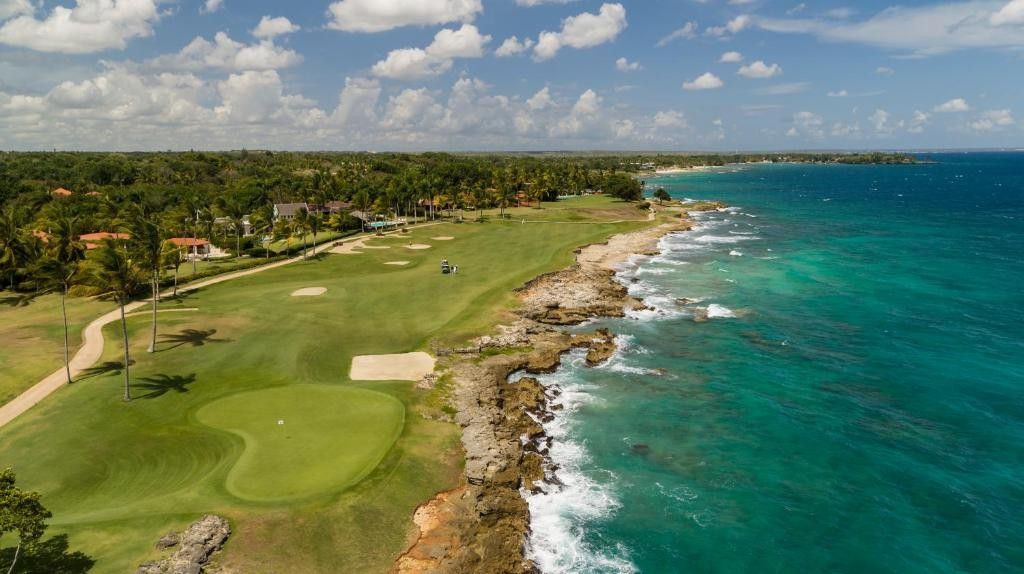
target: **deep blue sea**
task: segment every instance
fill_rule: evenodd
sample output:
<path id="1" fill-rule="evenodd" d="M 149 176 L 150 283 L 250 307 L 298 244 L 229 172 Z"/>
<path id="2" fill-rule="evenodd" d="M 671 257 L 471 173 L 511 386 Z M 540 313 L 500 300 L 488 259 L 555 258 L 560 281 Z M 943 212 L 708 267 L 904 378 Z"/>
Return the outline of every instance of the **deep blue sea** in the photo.
<path id="1" fill-rule="evenodd" d="M 562 370 L 543 379 L 561 388 L 565 410 L 547 426 L 562 486 L 549 485 L 547 494 L 529 497 L 533 523 L 529 552 L 545 573 L 647 572 L 720 573 L 1004 573 L 1024 570 L 1024 152 L 921 155 L 935 163 L 906 166 L 748 165 L 660 177 L 647 185 L 665 187 L 675 198 L 722 199 L 731 209 L 700 215 L 697 229 L 664 238 L 661 256 L 635 259 L 619 277 L 657 310 L 599 324 L 618 332 L 622 350 L 607 366 L 588 370 L 576 354 Z"/>

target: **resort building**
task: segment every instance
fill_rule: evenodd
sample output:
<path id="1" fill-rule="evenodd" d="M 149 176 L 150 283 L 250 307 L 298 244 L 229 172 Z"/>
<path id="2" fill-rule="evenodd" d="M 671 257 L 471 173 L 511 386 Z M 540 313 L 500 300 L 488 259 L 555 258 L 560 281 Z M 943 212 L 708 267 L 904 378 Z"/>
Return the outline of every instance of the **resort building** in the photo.
<path id="1" fill-rule="evenodd" d="M 168 242 L 178 247 L 187 248 L 187 252 L 186 259 L 190 260 L 195 259 L 205 259 L 210 257 L 213 253 L 215 249 L 208 240 L 199 238 L 169 238 Z"/>
<path id="2" fill-rule="evenodd" d="M 101 232 L 84 234 L 79 237 L 80 241 L 84 242 L 87 250 L 90 250 L 98 248 L 103 240 L 111 239 L 116 240 L 126 240 L 130 239 L 130 235 L 126 233 Z"/>

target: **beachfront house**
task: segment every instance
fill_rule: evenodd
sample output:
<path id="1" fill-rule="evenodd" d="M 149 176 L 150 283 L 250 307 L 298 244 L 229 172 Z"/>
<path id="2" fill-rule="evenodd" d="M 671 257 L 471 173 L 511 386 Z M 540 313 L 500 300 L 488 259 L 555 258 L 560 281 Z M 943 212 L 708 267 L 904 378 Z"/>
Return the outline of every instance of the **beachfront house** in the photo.
<path id="1" fill-rule="evenodd" d="M 199 238 L 176 238 L 167 239 L 171 244 L 186 250 L 186 259 L 191 260 L 206 259 L 213 255 L 214 248 L 208 240 Z"/>

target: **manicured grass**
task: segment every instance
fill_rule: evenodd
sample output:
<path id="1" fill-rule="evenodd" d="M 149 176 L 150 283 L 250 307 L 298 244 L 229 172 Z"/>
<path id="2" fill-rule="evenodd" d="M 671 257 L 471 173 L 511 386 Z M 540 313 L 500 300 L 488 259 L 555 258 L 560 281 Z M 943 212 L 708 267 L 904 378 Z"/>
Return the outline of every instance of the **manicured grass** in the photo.
<path id="1" fill-rule="evenodd" d="M 4 291 L 0 293 L 0 369 L 0 404 L 6 403 L 31 386 L 63 365 L 64 349 L 64 338 L 59 295 L 46 295 L 32 298 Z M 76 298 L 68 297 L 67 302 L 70 347 L 72 356 L 81 343 L 81 331 L 89 322 L 114 308 L 112 303 L 91 298 Z"/>
<path id="2" fill-rule="evenodd" d="M 384 572 L 407 543 L 415 506 L 459 481 L 461 454 L 458 426 L 426 419 L 420 413 L 438 411 L 437 397 L 406 382 L 353 383 L 346 378 L 352 356 L 430 350 L 432 342 L 455 345 L 505 319 L 516 298 L 512 290 L 536 275 L 569 265 L 574 247 L 647 224 L 642 222 L 606 223 L 598 216 L 584 215 L 591 224 L 447 223 L 369 242 L 391 248 L 350 255 L 325 255 L 188 293 L 175 304 L 201 311 L 161 315 L 158 353 L 146 354 L 148 316 L 131 317 L 133 402 L 120 401 L 119 325 L 108 325 L 103 363 L 93 376 L 59 391 L 0 431 L 0 466 L 14 465 L 21 487 L 40 491 L 54 515 L 50 535 L 68 533 L 72 547 L 98 560 L 94 572 L 126 572 L 155 554 L 152 545 L 160 535 L 211 511 L 230 518 L 234 533 L 219 561 L 239 572 Z M 278 428 L 253 429 L 268 418 L 285 420 L 285 430 L 308 418 L 308 427 L 295 430 L 310 449 L 295 453 L 281 452 Z M 556 209 L 523 209 L 534 219 L 562 220 L 566 212 Z M 617 214 L 623 205 L 601 199 L 580 207 Z M 307 298 L 290 297 L 297 288 L 326 286 L 326 295 Z M 448 259 L 460 267 L 459 275 L 441 275 L 439 260 Z M 384 458 L 362 480 L 352 484 L 382 453 Z M 407 243 L 431 244 L 429 250 L 407 250 Z M 405 268 L 383 264 L 393 260 L 411 261 Z M 256 476 L 267 468 L 279 469 L 273 477 Z M 349 453 L 345 443 L 366 442 Z M 436 236 L 454 236 L 452 241 L 431 241 Z M 368 413 L 385 420 L 367 422 Z M 350 400 L 351 411 L 338 406 Z"/>
<path id="3" fill-rule="evenodd" d="M 401 433 L 404 417 L 404 406 L 399 400 L 382 393 L 360 389 L 321 385 L 290 385 L 234 394 L 203 406 L 196 414 L 199 421 L 209 426 L 230 431 L 245 440 L 245 450 L 228 475 L 226 485 L 231 494 L 247 500 L 275 502 L 309 497 L 357 482 L 374 469 Z"/>

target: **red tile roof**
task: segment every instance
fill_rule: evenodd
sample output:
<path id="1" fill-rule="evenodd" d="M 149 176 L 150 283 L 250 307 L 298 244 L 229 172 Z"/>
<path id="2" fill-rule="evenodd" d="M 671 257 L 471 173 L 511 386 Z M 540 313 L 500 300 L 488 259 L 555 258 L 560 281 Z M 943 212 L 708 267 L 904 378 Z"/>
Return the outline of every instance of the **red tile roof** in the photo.
<path id="1" fill-rule="evenodd" d="M 91 250 L 99 247 L 99 241 L 110 239 L 125 240 L 130 239 L 130 235 L 126 233 L 98 232 L 93 233 L 83 234 L 78 238 L 85 243 L 87 249 Z"/>
<path id="2" fill-rule="evenodd" d="M 205 239 L 181 238 L 171 238 L 167 240 L 174 245 L 181 247 L 186 247 L 201 246 L 208 245 L 209 241 Z"/>

